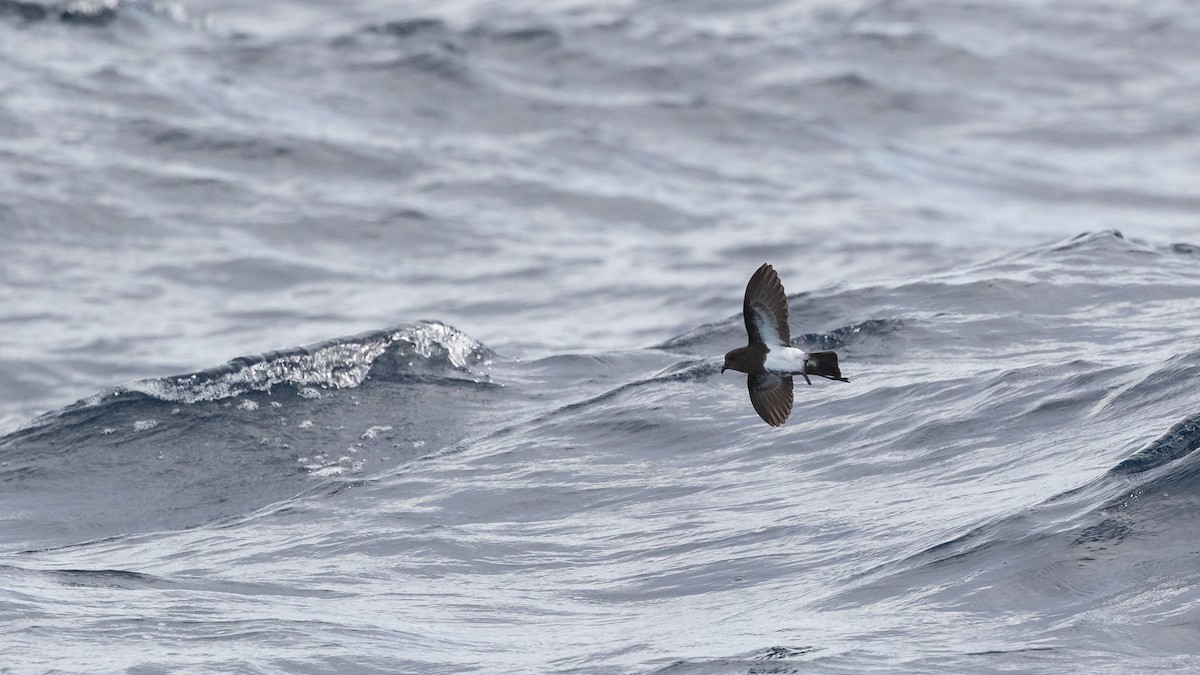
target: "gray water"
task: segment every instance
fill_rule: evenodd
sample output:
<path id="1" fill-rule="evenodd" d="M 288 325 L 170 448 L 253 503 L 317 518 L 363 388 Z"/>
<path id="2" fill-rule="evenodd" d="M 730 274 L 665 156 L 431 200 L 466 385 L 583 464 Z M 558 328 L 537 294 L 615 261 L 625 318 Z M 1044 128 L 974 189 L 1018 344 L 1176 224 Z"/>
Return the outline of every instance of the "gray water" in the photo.
<path id="1" fill-rule="evenodd" d="M 376 2 L 0 2 L 0 434 L 0 672 L 1124 672 L 1200 669 L 1200 315 L 1200 12 L 1185 2 L 522 1 Z M 741 375 L 719 374 L 720 355 L 746 340 L 739 313 L 745 280 L 765 260 L 782 273 L 797 347 L 837 350 L 850 382 L 799 386 L 789 424 L 772 430 L 752 412 Z"/>

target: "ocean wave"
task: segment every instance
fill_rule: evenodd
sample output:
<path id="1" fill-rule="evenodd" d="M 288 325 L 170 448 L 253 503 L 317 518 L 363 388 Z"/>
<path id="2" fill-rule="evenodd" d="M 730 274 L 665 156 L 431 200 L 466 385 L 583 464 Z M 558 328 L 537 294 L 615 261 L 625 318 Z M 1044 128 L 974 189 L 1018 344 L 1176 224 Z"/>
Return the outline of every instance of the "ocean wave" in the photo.
<path id="1" fill-rule="evenodd" d="M 491 351 L 462 332 L 439 322 L 425 322 L 232 361 L 221 367 L 187 375 L 146 380 L 115 389 L 46 415 L 0 439 L 0 482 L 5 485 L 11 513 L 20 513 L 22 537 L 58 544 L 93 539 L 118 533 L 197 526 L 244 514 L 304 492 L 309 481 L 360 477 L 393 468 L 463 437 L 475 418 L 490 411 L 505 391 L 490 382 Z M 46 503 L 30 511 L 12 504 L 38 501 L 39 494 L 72 494 L 73 504 Z M 136 503 L 126 503 L 125 491 L 136 483 L 140 495 Z M 64 511 L 81 508 L 97 516 L 71 519 Z"/>
<path id="2" fill-rule="evenodd" d="M 131 392 L 140 393 L 162 401 L 189 403 L 233 398 L 252 391 L 269 391 L 274 387 L 286 385 L 297 388 L 342 389 L 358 387 L 367 377 L 387 379 L 416 375 L 436 375 L 482 383 L 487 381 L 492 352 L 462 332 L 439 322 L 425 322 L 395 329 L 365 333 L 356 337 L 334 339 L 311 346 L 272 352 L 264 355 L 238 358 L 221 367 L 186 375 L 139 381 L 87 401 L 95 404 L 108 396 Z"/>
<path id="3" fill-rule="evenodd" d="M 102 25 L 113 21 L 124 4 L 121 0 L 68 0 L 64 2 L 36 2 L 29 0 L 0 0 L 0 15 L 13 14 L 26 21 L 39 21 L 55 18 L 67 23 Z"/>

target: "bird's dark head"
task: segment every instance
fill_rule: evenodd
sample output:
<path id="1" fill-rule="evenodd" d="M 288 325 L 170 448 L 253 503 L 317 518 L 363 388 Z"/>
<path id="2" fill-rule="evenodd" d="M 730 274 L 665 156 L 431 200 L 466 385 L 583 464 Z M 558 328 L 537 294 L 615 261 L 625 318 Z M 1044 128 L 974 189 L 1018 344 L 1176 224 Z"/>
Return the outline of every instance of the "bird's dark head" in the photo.
<path id="1" fill-rule="evenodd" d="M 724 373 L 727 370 L 734 370 L 743 372 L 747 372 L 743 362 L 745 356 L 746 348 L 743 347 L 729 351 L 725 356 L 724 363 L 720 372 Z"/>
<path id="2" fill-rule="evenodd" d="M 726 370 L 733 370 L 749 374 L 758 374 L 763 372 L 765 358 L 768 351 L 764 345 L 756 345 L 752 344 L 729 351 L 725 356 L 722 372 Z"/>

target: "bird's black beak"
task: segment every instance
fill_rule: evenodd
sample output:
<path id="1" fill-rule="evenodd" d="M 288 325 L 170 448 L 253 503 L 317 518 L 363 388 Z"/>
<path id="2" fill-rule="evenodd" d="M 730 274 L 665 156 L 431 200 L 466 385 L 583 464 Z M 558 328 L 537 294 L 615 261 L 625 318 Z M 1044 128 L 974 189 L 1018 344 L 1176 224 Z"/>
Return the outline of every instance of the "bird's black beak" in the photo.
<path id="1" fill-rule="evenodd" d="M 723 366 L 721 370 L 722 375 L 727 369 L 727 367 Z"/>

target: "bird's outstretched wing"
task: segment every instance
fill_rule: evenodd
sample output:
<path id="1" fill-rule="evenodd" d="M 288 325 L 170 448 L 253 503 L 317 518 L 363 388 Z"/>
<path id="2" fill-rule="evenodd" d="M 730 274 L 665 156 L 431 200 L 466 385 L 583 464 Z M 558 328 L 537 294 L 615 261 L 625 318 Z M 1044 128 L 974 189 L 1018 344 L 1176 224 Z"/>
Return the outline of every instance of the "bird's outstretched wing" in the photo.
<path id="1" fill-rule="evenodd" d="M 784 423 L 790 414 L 793 403 L 793 380 L 791 376 L 784 376 L 768 373 L 748 375 L 747 381 L 750 398 L 753 406 L 762 419 L 772 426 L 778 426 Z"/>
<path id="2" fill-rule="evenodd" d="M 771 265 L 764 263 L 752 276 L 747 286 L 744 301 L 744 318 L 750 343 L 764 343 L 769 347 L 790 346 L 787 298 L 780 279 Z"/>

